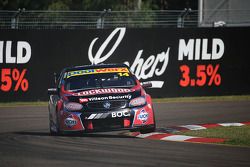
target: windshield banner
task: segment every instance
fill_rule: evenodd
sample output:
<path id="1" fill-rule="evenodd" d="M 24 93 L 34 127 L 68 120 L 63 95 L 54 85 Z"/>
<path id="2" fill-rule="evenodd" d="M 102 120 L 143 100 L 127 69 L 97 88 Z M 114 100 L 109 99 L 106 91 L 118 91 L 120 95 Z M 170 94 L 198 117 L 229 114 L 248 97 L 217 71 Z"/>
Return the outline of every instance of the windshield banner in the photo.
<path id="1" fill-rule="evenodd" d="M 99 69 L 94 69 L 80 70 L 67 72 L 67 76 L 66 74 L 65 78 L 69 78 L 74 76 L 78 76 L 91 74 L 95 74 L 110 73 L 126 73 L 130 71 L 126 68 L 101 68 Z"/>

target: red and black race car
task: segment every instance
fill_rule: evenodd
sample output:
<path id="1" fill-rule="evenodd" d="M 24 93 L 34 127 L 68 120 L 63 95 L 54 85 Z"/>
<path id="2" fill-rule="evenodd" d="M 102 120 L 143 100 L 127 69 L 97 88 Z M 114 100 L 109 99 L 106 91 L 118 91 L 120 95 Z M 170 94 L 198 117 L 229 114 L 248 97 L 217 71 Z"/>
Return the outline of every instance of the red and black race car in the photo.
<path id="1" fill-rule="evenodd" d="M 72 67 L 63 69 L 58 79 L 57 78 L 56 88 L 48 88 L 49 100 L 49 127 L 52 135 L 59 134 L 64 134 L 70 132 L 87 132 L 102 131 L 121 130 L 126 129 L 143 133 L 151 132 L 155 130 L 155 120 L 151 97 L 145 92 L 144 88 L 152 86 L 152 83 L 140 83 L 136 77 L 130 72 L 128 66 L 121 64 L 104 64 L 100 65 L 89 65 Z"/>

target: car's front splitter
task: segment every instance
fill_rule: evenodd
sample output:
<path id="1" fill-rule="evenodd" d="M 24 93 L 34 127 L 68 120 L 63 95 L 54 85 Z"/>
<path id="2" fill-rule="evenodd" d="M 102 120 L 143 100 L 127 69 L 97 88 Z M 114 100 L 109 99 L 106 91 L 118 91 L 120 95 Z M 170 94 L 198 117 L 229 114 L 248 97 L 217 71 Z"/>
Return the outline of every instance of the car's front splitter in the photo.
<path id="1" fill-rule="evenodd" d="M 81 131 L 86 132 L 99 131 L 122 130 L 128 129 L 130 130 L 135 129 L 133 130 L 155 125 L 154 124 L 154 114 L 151 106 L 149 104 L 142 107 L 129 108 L 109 111 L 91 112 L 74 112 L 60 111 L 60 132 L 72 132 Z"/>

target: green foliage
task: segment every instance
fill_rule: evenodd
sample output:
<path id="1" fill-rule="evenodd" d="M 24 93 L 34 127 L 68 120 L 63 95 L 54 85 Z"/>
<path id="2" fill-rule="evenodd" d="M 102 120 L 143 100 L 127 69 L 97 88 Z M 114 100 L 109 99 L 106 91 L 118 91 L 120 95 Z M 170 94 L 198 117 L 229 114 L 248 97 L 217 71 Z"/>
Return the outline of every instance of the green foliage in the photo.
<path id="1" fill-rule="evenodd" d="M 197 1 L 191 0 L 0 0 L 0 10 L 14 10 L 26 8 L 24 9 L 29 10 L 73 10 L 96 11 L 102 11 L 105 9 L 110 9 L 113 11 L 126 11 L 131 10 L 129 11 L 140 10 L 156 10 L 177 9 L 181 10 L 187 8 L 197 9 Z"/>
<path id="2" fill-rule="evenodd" d="M 61 0 L 57 1 L 53 3 L 52 3 L 48 6 L 48 10 L 63 10 L 63 11 L 71 9 L 69 7 L 70 2 L 69 4 L 69 0 L 67 0 L 59 1 Z"/>
<path id="3" fill-rule="evenodd" d="M 0 10 L 16 10 L 25 8 L 27 10 L 47 10 L 48 8 L 48 4 L 52 1 L 50 0 L 0 0 Z"/>

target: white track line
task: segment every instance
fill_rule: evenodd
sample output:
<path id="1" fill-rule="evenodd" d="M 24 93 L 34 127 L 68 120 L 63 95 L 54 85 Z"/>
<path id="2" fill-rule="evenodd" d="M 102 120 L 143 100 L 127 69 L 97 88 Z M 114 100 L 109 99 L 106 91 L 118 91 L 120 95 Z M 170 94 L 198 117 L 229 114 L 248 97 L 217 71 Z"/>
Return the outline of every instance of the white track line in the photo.
<path id="1" fill-rule="evenodd" d="M 186 129 L 193 130 L 197 130 L 208 129 L 204 127 L 199 125 L 182 125 L 184 126 L 179 126 L 181 127 L 188 128 Z"/>
<path id="2" fill-rule="evenodd" d="M 189 136 L 179 135 L 174 135 L 172 136 L 168 136 L 160 139 L 160 140 L 175 141 L 183 141 L 194 138 L 198 138 L 196 137 Z"/>

